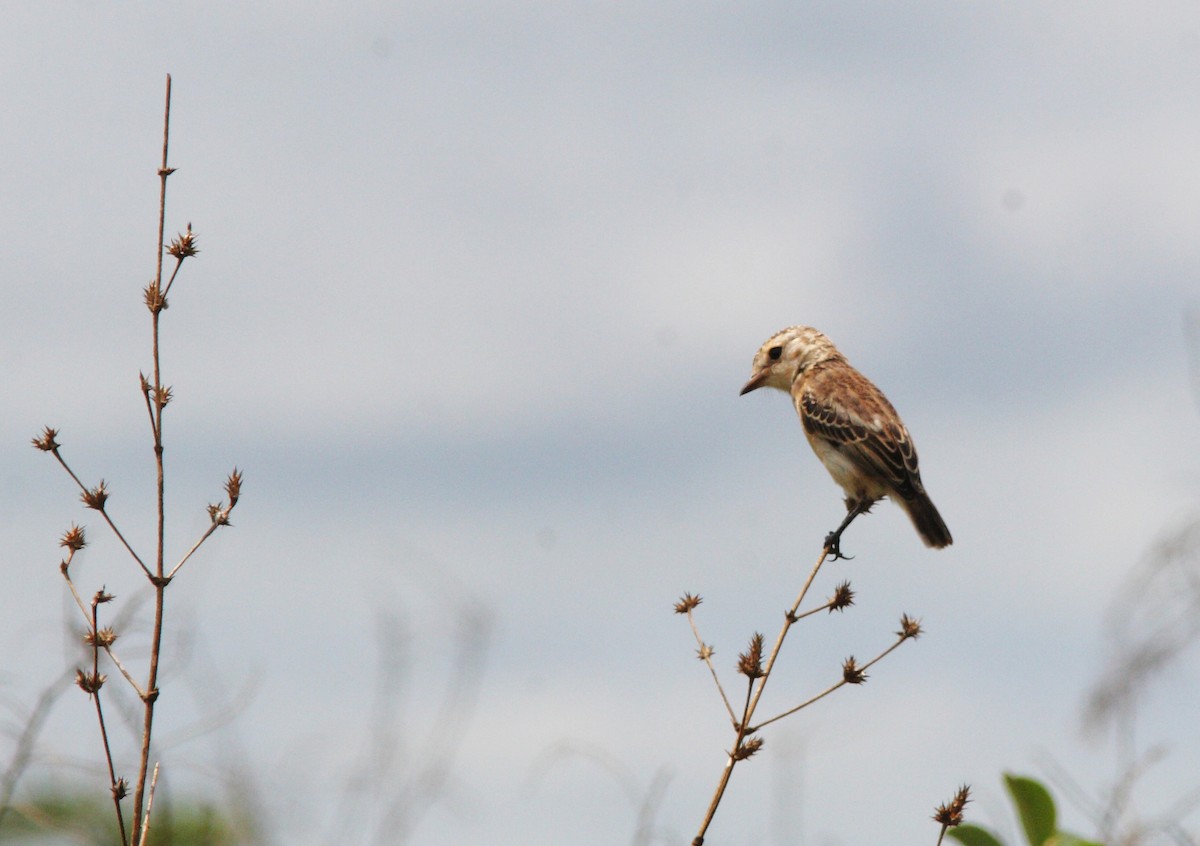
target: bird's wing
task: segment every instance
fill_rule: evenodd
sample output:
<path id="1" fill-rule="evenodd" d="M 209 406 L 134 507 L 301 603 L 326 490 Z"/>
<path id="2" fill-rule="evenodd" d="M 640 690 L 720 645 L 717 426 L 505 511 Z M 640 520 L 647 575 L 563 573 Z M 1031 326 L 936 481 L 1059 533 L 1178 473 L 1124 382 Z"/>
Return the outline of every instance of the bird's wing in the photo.
<path id="1" fill-rule="evenodd" d="M 817 368 L 803 379 L 794 396 L 795 405 L 806 432 L 831 444 L 873 478 L 886 483 L 907 500 L 921 489 L 917 455 L 910 435 L 889 401 L 866 377 L 848 365 L 839 362 L 835 367 Z"/>

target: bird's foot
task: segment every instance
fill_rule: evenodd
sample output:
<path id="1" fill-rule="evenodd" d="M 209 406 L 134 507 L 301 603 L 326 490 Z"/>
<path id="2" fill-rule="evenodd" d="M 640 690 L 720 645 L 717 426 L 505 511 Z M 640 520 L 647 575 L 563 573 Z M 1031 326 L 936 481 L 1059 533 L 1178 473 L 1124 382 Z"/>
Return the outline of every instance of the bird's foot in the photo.
<path id="1" fill-rule="evenodd" d="M 841 559 L 852 560 L 853 556 L 843 554 L 840 549 L 840 531 L 831 531 L 826 536 L 824 542 L 824 548 L 831 561 L 835 561 Z"/>

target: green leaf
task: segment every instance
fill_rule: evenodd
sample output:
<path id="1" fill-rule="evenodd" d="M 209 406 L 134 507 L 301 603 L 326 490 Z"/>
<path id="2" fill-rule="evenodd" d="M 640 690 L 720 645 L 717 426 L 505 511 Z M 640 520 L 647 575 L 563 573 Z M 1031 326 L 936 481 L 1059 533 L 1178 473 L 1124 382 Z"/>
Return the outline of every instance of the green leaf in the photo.
<path id="1" fill-rule="evenodd" d="M 969 824 L 965 824 L 947 830 L 947 837 L 966 846 L 1005 846 L 998 838 L 986 829 Z"/>
<path id="2" fill-rule="evenodd" d="M 1030 846 L 1047 846 L 1056 833 L 1056 811 L 1053 799 L 1042 784 L 1030 778 L 1005 774 L 1005 782 L 1013 800 Z"/>

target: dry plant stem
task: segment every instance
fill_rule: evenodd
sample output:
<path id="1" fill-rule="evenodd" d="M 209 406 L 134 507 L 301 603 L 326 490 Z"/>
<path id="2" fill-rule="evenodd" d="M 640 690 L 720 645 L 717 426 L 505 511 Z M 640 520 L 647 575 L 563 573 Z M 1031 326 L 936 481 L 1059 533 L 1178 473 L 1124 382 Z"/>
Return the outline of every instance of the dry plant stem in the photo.
<path id="1" fill-rule="evenodd" d="M 791 625 L 798 619 L 797 610 L 805 598 L 816 576 L 830 552 L 829 547 L 825 547 L 807 578 L 795 601 L 785 616 L 785 621 L 763 670 L 757 688 L 752 695 L 748 692 L 748 697 L 742 719 L 736 722 L 737 732 L 733 749 L 731 750 L 720 780 L 698 832 L 693 841 L 693 846 L 702 846 L 707 829 L 711 824 L 728 784 L 737 760 L 737 753 L 746 737 L 750 732 L 749 725 Z M 753 688 L 753 680 L 749 683 Z"/>
<path id="2" fill-rule="evenodd" d="M 106 509 L 100 507 L 98 511 L 122 544 L 148 577 L 152 577 L 152 573 L 142 560 L 140 556 L 136 553 L 107 513 Z M 75 482 L 82 492 L 86 494 L 88 489 L 64 460 L 58 449 L 49 450 Z"/>
<path id="3" fill-rule="evenodd" d="M 699 633 L 693 613 L 694 608 L 689 608 L 686 615 L 694 636 L 699 646 L 699 654 L 711 673 L 719 694 L 730 718 L 735 727 L 738 725 L 738 720 L 724 690 L 712 661 L 712 649 L 704 642 Z"/>
<path id="4" fill-rule="evenodd" d="M 850 683 L 845 677 L 829 687 L 825 690 L 802 703 L 792 708 L 751 727 L 747 733 L 753 733 L 768 725 L 793 714 L 811 705 L 843 686 Z M 874 658 L 858 668 L 863 672 L 881 660 L 901 645 L 908 637 L 901 634 L 896 641 Z"/>
<path id="5" fill-rule="evenodd" d="M 144 710 L 142 745 L 133 808 L 134 832 L 133 846 L 139 846 L 144 831 L 137 824 L 143 817 L 143 803 L 149 766 L 154 709 L 158 693 L 156 686 L 163 630 L 164 593 L 167 582 L 164 578 L 164 542 L 165 530 L 163 445 L 162 436 L 163 402 L 159 342 L 160 308 L 151 309 L 152 319 L 152 348 L 154 389 L 153 418 L 154 449 L 157 474 L 157 544 L 154 576 L 151 580 L 155 590 L 155 610 L 148 678 L 143 696 Z M 163 130 L 162 160 L 160 170 L 160 198 L 155 285 L 161 291 L 167 179 L 170 174 L 168 163 L 171 78 L 167 75 Z"/>
<path id="6" fill-rule="evenodd" d="M 171 581 L 179 570 L 206 540 L 223 524 L 214 520 L 202 535 L 175 566 L 166 577 L 167 582 Z M 229 509 L 224 509 L 225 515 L 227 518 Z"/>
<path id="7" fill-rule="evenodd" d="M 122 844 L 128 844 L 128 839 L 120 803 L 121 791 L 118 787 L 118 780 L 116 775 L 101 702 L 100 688 L 98 685 L 92 693 L 98 719 L 106 761 L 110 777 L 110 791 L 113 799 L 120 830 Z M 93 679 L 99 679 L 98 664 L 99 647 L 98 638 L 97 604 L 93 602 L 91 614 L 93 663 Z"/>
<path id="8" fill-rule="evenodd" d="M 143 820 L 140 835 L 139 841 L 140 846 L 145 846 L 147 839 L 150 826 L 150 820 L 159 772 L 159 764 L 157 761 L 154 767 L 146 810 Z"/>
<path id="9" fill-rule="evenodd" d="M 69 567 L 75 553 L 71 551 L 67 559 L 62 566 L 63 575 L 76 602 L 87 621 L 92 624 L 89 612 L 69 574 Z M 144 699 L 145 693 L 108 644 L 103 644 L 104 649 L 109 658 L 127 681 L 137 692 L 139 697 Z M 93 627 L 92 631 L 93 636 L 97 633 Z"/>

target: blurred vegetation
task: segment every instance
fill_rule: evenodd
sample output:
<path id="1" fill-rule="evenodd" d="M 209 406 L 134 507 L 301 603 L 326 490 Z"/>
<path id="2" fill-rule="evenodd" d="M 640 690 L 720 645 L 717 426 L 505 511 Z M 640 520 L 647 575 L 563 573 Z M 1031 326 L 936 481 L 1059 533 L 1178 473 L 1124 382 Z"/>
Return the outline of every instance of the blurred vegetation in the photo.
<path id="1" fill-rule="evenodd" d="M 109 846 L 119 838 L 110 798 L 91 789 L 52 787 L 41 787 L 25 799 L 10 806 L 0 822 L 0 843 L 37 845 L 53 843 Z M 161 794 L 155 797 L 149 840 L 157 846 L 230 846 L 258 841 L 258 828 L 253 819 L 215 803 L 179 802 Z"/>
<path id="2" fill-rule="evenodd" d="M 1005 774 L 1004 780 L 1028 846 L 1100 846 L 1104 845 L 1059 830 L 1057 824 L 1057 810 L 1054 800 L 1046 787 L 1036 780 L 1027 777 Z M 1001 838 L 986 828 L 970 824 L 949 830 L 946 836 L 966 846 L 1007 846 Z"/>

